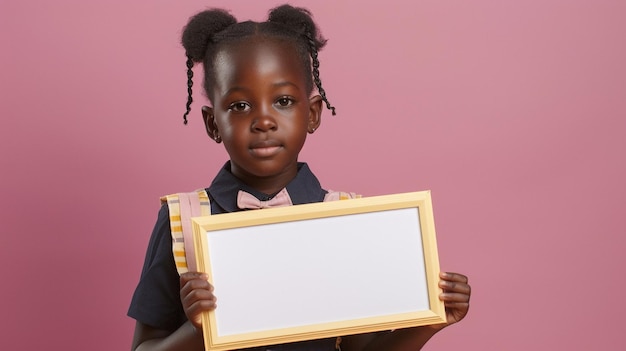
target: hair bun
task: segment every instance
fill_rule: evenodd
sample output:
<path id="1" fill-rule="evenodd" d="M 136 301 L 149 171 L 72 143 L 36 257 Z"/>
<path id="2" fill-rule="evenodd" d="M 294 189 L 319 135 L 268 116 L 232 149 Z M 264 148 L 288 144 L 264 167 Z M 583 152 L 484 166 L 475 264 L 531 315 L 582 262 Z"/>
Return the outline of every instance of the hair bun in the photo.
<path id="1" fill-rule="evenodd" d="M 308 39 L 313 41 L 318 50 L 322 48 L 325 45 L 326 41 L 320 34 L 309 10 L 285 4 L 271 10 L 268 17 L 268 22 L 279 23 L 284 25 L 294 31 L 300 34 L 305 35 Z"/>
<path id="2" fill-rule="evenodd" d="M 222 9 L 211 9 L 199 13 L 190 18 L 182 33 L 182 44 L 185 49 L 187 56 L 195 62 L 202 62 L 205 56 L 208 45 L 212 35 L 223 30 L 237 22 L 234 16 Z"/>

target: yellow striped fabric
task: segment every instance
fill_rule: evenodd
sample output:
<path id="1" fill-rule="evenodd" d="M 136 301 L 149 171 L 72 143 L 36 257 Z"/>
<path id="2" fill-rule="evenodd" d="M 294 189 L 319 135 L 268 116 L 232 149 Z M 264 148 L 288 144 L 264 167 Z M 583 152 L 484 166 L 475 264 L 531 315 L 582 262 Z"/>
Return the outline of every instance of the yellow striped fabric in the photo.
<path id="1" fill-rule="evenodd" d="M 161 198 L 162 203 L 166 202 L 168 206 L 169 212 L 173 254 L 177 270 L 179 275 L 188 271 L 187 258 L 185 250 L 184 240 L 185 236 L 183 230 L 182 221 L 185 220 L 189 221 L 190 218 L 183 219 L 181 218 L 179 194 L 171 194 Z M 208 195 L 204 189 L 200 189 L 195 191 L 197 194 L 200 202 L 201 216 L 211 215 L 210 204 Z"/>
<path id="2" fill-rule="evenodd" d="M 343 200 L 353 199 L 363 197 L 360 195 L 355 193 L 349 192 L 334 191 L 330 190 L 325 196 L 323 201 L 326 202 L 330 201 Z"/>
<path id="3" fill-rule="evenodd" d="M 360 194 L 341 192 L 339 192 L 339 200 L 344 200 L 356 198 L 361 198 L 361 196 Z"/>

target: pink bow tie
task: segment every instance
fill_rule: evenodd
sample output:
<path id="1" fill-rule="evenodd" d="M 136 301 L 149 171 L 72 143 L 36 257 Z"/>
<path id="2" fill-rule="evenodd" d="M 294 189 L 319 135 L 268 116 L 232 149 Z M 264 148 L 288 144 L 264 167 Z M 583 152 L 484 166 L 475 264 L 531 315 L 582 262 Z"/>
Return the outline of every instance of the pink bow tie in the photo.
<path id="1" fill-rule="evenodd" d="M 237 206 L 241 209 L 259 209 L 271 207 L 276 207 L 289 206 L 293 204 L 288 193 L 284 187 L 280 192 L 276 194 L 273 198 L 267 201 L 263 201 L 259 200 L 252 195 L 244 191 L 240 190 L 237 196 Z"/>

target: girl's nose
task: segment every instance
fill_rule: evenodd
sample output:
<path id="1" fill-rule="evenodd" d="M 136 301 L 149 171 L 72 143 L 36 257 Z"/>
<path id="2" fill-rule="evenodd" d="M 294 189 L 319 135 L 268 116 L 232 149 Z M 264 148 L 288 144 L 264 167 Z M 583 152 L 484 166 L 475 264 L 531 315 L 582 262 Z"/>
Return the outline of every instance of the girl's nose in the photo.
<path id="1" fill-rule="evenodd" d="M 271 114 L 270 109 L 264 109 L 259 109 L 259 112 L 256 118 L 254 118 L 253 122 L 251 127 L 253 131 L 260 132 L 266 132 L 272 130 L 277 130 L 277 124 L 275 118 Z"/>

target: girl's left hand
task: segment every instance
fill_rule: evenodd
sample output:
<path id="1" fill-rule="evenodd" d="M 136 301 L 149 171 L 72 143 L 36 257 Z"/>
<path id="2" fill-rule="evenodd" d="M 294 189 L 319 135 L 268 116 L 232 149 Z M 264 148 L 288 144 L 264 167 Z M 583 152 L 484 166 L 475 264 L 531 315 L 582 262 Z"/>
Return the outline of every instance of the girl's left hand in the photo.
<path id="1" fill-rule="evenodd" d="M 434 325 L 432 326 L 442 328 L 460 321 L 468 314 L 471 291 L 467 276 L 458 273 L 446 272 L 440 272 L 440 278 L 439 287 L 443 289 L 443 293 L 438 297 L 444 302 L 446 313 L 447 323 L 440 325 Z"/>

